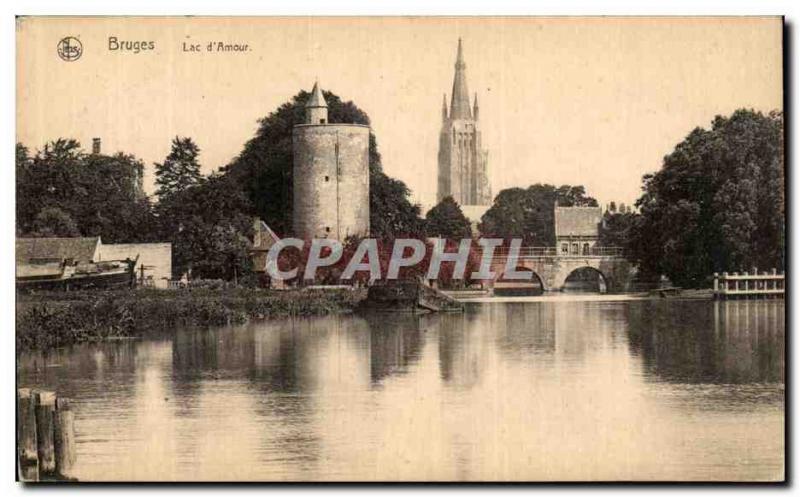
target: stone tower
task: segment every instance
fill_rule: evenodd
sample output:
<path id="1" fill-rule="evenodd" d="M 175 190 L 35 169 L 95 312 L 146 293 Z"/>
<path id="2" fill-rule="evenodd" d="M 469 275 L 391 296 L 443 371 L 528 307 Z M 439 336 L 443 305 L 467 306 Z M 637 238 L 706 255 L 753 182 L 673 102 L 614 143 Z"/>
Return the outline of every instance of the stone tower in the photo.
<path id="1" fill-rule="evenodd" d="M 488 164 L 488 151 L 482 148 L 477 93 L 474 98 L 474 105 L 470 105 L 469 93 L 466 78 L 466 66 L 464 59 L 461 39 L 459 39 L 454 79 L 449 111 L 445 94 L 442 110 L 442 123 L 438 159 L 438 179 L 437 202 L 450 195 L 461 205 L 490 205 L 492 200 L 487 170 Z"/>
<path id="2" fill-rule="evenodd" d="M 304 239 L 319 238 L 331 238 L 342 240 L 351 235 L 366 236 L 369 232 L 369 140 L 370 128 L 364 125 L 352 124 L 331 124 L 328 120 L 328 106 L 319 86 L 316 82 L 305 106 L 305 123 L 294 125 L 293 132 L 293 217 L 292 221 L 294 236 Z"/>

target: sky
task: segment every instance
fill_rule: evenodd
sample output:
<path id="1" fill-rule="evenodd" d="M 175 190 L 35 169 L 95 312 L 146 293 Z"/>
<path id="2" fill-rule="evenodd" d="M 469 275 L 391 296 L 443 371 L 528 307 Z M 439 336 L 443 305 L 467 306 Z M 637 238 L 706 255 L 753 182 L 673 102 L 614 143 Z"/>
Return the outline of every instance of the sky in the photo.
<path id="1" fill-rule="evenodd" d="M 715 115 L 727 115 L 744 106 L 765 112 L 783 107 L 781 18 L 606 18 L 469 18 L 368 17 L 364 18 L 129 18 L 100 17 L 94 18 L 18 18 L 17 23 L 17 140 L 34 150 L 59 137 L 76 138 L 89 151 L 92 137 L 102 137 L 104 154 L 123 150 L 146 162 L 145 189 L 152 194 L 154 163 L 165 159 L 173 136 L 189 136 L 200 146 L 202 171 L 209 173 L 228 163 L 254 135 L 259 120 L 318 79 L 322 87 L 361 107 L 370 117 L 386 173 L 407 182 L 414 199 L 428 209 L 435 201 L 442 94 L 450 98 L 458 37 L 463 39 L 469 91 L 478 95 L 484 146 L 489 150 L 489 176 L 494 194 L 505 188 L 536 183 L 581 184 L 601 202 L 633 203 L 641 192 L 641 175 L 658 170 L 664 157 L 695 127 L 708 127 Z M 66 35 L 79 39 L 84 49 L 80 58 L 69 62 L 59 59 L 56 46 Z M 110 50 L 109 38 L 119 42 L 153 42 L 153 50 Z M 206 51 L 208 42 L 247 45 L 247 50 L 232 52 Z M 200 52 L 187 51 L 192 45 L 200 45 Z"/>

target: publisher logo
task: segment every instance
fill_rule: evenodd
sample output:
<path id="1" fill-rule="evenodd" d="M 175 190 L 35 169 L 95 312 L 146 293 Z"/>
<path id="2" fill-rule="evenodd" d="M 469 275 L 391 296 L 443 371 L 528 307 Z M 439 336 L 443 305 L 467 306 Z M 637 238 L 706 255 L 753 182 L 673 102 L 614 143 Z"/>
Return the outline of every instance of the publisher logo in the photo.
<path id="1" fill-rule="evenodd" d="M 70 62 L 78 59 L 81 57 L 83 50 L 82 43 L 77 38 L 69 36 L 60 40 L 57 46 L 57 53 L 62 60 Z"/>

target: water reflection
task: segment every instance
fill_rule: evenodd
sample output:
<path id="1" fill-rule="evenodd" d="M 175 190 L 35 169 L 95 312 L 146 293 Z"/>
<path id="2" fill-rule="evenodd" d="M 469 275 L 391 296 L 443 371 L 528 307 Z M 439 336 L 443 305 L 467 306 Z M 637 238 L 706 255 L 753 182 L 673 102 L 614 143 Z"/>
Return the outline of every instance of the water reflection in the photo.
<path id="1" fill-rule="evenodd" d="M 784 382 L 784 304 L 777 301 L 733 301 L 708 303 L 704 301 L 678 301 L 669 303 L 652 301 L 628 308 L 631 348 L 642 354 L 648 371 L 666 381 L 682 383 L 708 383 L 735 384 Z"/>
<path id="2" fill-rule="evenodd" d="M 549 302 L 473 305 L 464 314 L 346 316 L 253 323 L 243 326 L 169 332 L 165 339 L 93 344 L 66 349 L 47 355 L 24 355 L 18 362 L 19 384 L 50 387 L 75 400 L 79 460 L 76 476 L 85 480 L 132 479 L 272 480 L 757 479 L 780 477 L 783 470 L 784 303 L 778 302 L 645 301 L 641 302 Z"/>

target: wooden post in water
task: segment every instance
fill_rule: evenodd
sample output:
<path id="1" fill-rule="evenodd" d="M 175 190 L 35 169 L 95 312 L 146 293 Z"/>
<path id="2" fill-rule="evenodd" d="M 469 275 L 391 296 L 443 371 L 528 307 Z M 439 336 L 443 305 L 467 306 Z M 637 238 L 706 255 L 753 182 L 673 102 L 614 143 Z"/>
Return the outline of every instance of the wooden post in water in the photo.
<path id="1" fill-rule="evenodd" d="M 33 460 L 25 461 L 19 460 L 19 480 L 23 482 L 35 482 L 39 481 L 39 473 L 38 460 Z"/>
<path id="2" fill-rule="evenodd" d="M 37 481 L 39 477 L 37 447 L 35 405 L 30 388 L 21 388 L 18 390 L 17 405 L 17 438 L 19 474 L 20 481 Z"/>
<path id="3" fill-rule="evenodd" d="M 18 444 L 20 458 L 24 460 L 37 460 L 37 446 L 36 427 L 35 408 L 34 401 L 30 388 L 19 388 L 18 393 Z"/>
<path id="4" fill-rule="evenodd" d="M 48 391 L 34 391 L 33 395 L 35 406 L 37 437 L 37 449 L 39 464 L 39 470 L 41 474 L 50 474 L 55 472 L 54 429 L 55 393 Z"/>
<path id="5" fill-rule="evenodd" d="M 64 398 L 57 398 L 54 423 L 54 441 L 55 463 L 56 472 L 61 476 L 69 476 L 71 470 L 74 464 L 76 458 L 75 447 L 74 424 L 74 413 L 70 408 L 69 400 Z"/>

